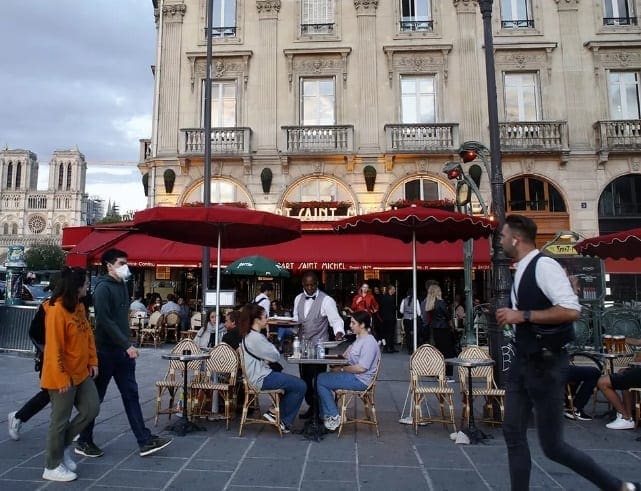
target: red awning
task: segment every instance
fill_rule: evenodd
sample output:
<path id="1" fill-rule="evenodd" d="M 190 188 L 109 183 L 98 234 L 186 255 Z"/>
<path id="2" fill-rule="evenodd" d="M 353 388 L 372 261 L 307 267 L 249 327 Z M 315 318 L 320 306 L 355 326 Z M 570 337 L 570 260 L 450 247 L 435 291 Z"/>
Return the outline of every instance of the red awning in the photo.
<path id="1" fill-rule="evenodd" d="M 621 259 L 617 260 L 608 258 L 604 260 L 605 264 L 605 272 L 615 274 L 641 274 L 641 258 L 632 259 L 632 260 Z"/>
<path id="2" fill-rule="evenodd" d="M 222 250 L 222 262 L 224 266 L 242 257 L 257 254 L 276 260 L 288 269 L 295 271 L 310 269 L 325 270 L 411 269 L 411 246 L 394 239 L 366 234 L 339 235 L 332 232 L 304 232 L 303 237 L 276 245 Z M 129 265 L 143 267 L 168 266 L 181 267 L 201 267 L 202 247 L 152 237 L 136 232 L 99 229 L 94 231 L 73 249 L 68 256 L 66 263 L 76 265 L 98 264 L 102 252 L 108 247 L 114 247 L 128 252 Z M 417 261 L 419 269 L 463 268 L 463 241 L 451 243 L 429 243 L 417 245 Z M 477 239 L 474 248 L 474 267 L 487 269 L 490 265 L 489 244 L 488 239 Z M 216 257 L 215 249 L 212 249 L 211 257 Z"/>

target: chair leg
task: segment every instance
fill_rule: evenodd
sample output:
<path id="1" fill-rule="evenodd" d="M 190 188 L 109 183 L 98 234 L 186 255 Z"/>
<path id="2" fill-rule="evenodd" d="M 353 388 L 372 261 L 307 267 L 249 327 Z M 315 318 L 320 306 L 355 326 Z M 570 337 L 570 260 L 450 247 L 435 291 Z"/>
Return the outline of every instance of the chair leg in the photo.
<path id="1" fill-rule="evenodd" d="M 338 430 L 338 438 L 340 438 L 342 431 L 344 425 L 346 421 L 346 409 L 347 405 L 345 400 L 347 395 L 343 394 L 343 395 L 337 397 L 337 405 L 339 409 L 340 413 L 340 424 Z"/>
<path id="2" fill-rule="evenodd" d="M 413 412 L 413 424 L 416 436 L 417 434 L 418 436 L 418 421 L 420 410 L 421 397 L 414 393 L 413 396 L 414 401 Z"/>

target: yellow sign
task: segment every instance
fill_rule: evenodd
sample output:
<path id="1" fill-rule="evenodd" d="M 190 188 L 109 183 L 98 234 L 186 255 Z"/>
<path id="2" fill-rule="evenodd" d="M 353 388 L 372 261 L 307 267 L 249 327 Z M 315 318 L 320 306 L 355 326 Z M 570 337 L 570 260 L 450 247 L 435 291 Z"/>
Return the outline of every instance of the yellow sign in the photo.
<path id="1" fill-rule="evenodd" d="M 578 255 L 577 251 L 574 249 L 573 244 L 552 244 L 546 247 L 545 246 L 545 251 L 551 254 L 556 255 Z"/>

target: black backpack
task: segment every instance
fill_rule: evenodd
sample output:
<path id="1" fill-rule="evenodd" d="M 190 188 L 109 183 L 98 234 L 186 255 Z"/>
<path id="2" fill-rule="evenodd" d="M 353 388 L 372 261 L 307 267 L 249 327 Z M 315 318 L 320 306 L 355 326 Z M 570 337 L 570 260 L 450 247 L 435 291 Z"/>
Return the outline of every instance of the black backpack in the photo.
<path id="1" fill-rule="evenodd" d="M 45 336 L 45 311 L 42 302 L 38 307 L 37 311 L 30 324 L 29 331 L 29 336 L 35 348 L 35 353 L 34 358 L 36 371 L 41 371 L 44 356 Z"/>

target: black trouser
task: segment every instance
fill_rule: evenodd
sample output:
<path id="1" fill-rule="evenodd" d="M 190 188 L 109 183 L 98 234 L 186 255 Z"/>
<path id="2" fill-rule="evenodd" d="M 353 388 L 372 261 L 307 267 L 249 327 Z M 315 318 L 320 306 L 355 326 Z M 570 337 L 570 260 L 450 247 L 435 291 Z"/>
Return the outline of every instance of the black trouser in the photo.
<path id="1" fill-rule="evenodd" d="M 317 374 L 325 372 L 327 369 L 327 365 L 304 365 L 299 365 L 300 373 L 300 377 L 307 385 L 307 389 L 305 395 L 305 400 L 307 404 L 311 407 L 313 402 L 313 398 L 316 397 L 314 390 L 315 389 L 314 378 Z"/>
<path id="2" fill-rule="evenodd" d="M 28 401 L 24 404 L 22 408 L 16 412 L 15 417 L 24 423 L 47 406 L 50 401 L 49 390 L 43 389 L 37 393 Z"/>
<path id="3" fill-rule="evenodd" d="M 556 353 L 546 352 L 527 357 L 518 357 L 513 360 L 508 375 L 506 390 L 505 417 L 503 431 L 507 447 L 512 490 L 529 490 L 531 460 L 527 437 L 527 427 L 532 408 L 534 411 L 539 441 L 545 455 L 552 460 L 568 467 L 601 489 L 608 490 L 619 490 L 623 483 L 602 468 L 589 456 L 566 443 L 563 438 L 563 421 L 562 414 L 564 387 L 567 380 L 568 357 L 566 352 Z"/>
<path id="4" fill-rule="evenodd" d="M 395 337 L 396 319 L 384 319 L 383 322 L 383 336 L 386 343 L 386 347 L 389 351 L 393 349 L 395 344 Z"/>
<path id="5" fill-rule="evenodd" d="M 446 328 L 433 328 L 434 346 L 442 353 L 445 358 L 451 358 L 456 357 L 456 352 L 454 336 L 452 330 L 448 327 Z M 453 374 L 453 365 L 447 364 L 446 367 L 446 375 L 450 378 Z"/>

